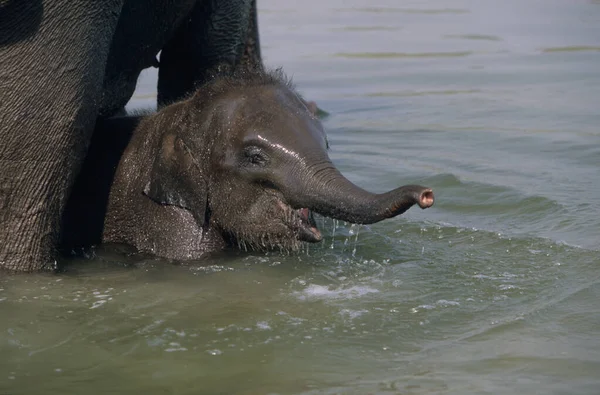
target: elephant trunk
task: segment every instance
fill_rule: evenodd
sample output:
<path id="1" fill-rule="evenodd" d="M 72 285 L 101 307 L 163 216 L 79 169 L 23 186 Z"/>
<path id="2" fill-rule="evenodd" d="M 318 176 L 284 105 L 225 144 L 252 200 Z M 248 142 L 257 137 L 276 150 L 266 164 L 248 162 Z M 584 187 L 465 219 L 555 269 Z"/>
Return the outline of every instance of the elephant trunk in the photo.
<path id="1" fill-rule="evenodd" d="M 288 201 L 294 208 L 306 208 L 328 217 L 358 224 L 370 224 L 402 214 L 412 206 L 416 204 L 423 209 L 430 207 L 434 204 L 434 196 L 431 189 L 417 185 L 405 185 L 388 192 L 380 194 L 371 193 L 357 186 L 347 179 L 332 165 L 328 163 L 328 166 L 304 177 L 291 187 L 289 193 L 285 194 Z"/>

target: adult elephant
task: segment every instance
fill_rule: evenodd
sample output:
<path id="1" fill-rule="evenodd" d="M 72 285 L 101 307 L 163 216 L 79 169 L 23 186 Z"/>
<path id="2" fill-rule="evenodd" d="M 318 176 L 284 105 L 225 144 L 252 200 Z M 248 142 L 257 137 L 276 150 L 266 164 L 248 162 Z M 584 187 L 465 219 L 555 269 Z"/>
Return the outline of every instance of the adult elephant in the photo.
<path id="1" fill-rule="evenodd" d="M 157 65 L 156 55 L 161 51 L 159 69 L 158 106 L 172 102 L 186 95 L 205 80 L 211 69 L 234 69 L 243 65 L 256 66 L 261 65 L 256 20 L 256 0 L 27 0 L 5 0 L 0 3 L 0 268 L 19 271 L 33 271 L 51 267 L 55 261 L 55 248 L 60 231 L 60 219 L 75 178 L 86 154 L 97 117 L 113 115 L 123 108 L 132 95 L 141 69 Z"/>

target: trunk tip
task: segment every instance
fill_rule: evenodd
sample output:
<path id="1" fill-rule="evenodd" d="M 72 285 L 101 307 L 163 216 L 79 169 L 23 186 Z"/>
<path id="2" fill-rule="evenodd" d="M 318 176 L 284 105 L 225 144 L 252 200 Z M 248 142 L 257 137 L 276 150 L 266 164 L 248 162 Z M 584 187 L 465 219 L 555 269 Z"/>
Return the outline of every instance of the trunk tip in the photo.
<path id="1" fill-rule="evenodd" d="M 423 190 L 422 190 L 420 194 L 419 193 L 418 205 L 423 209 L 425 209 L 431 207 L 434 203 L 434 195 L 432 190 L 428 188 Z"/>

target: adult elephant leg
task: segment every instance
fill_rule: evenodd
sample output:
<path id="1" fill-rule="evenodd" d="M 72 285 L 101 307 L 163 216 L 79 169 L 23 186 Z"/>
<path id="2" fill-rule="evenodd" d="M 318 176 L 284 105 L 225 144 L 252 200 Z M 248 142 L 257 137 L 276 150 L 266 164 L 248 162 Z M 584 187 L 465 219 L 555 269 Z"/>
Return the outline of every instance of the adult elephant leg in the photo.
<path id="1" fill-rule="evenodd" d="M 248 21 L 248 30 L 246 36 L 246 41 L 244 51 L 241 60 L 241 66 L 250 68 L 263 67 L 260 46 L 257 5 L 257 0 L 251 0 L 249 20 Z"/>
<path id="2" fill-rule="evenodd" d="M 123 0 L 33 0 L 27 1 L 9 0 L 0 7 L 0 22 L 0 268 L 19 271 L 33 271 L 51 267 L 54 262 L 55 246 L 58 239 L 61 213 L 88 146 L 96 116 L 108 51 Z M 37 16 L 34 27 L 25 21 Z M 24 25 L 29 30 L 25 33 L 21 31 Z M 8 10 L 10 17 L 3 13 Z"/>
<path id="3" fill-rule="evenodd" d="M 258 45 L 258 29 L 248 29 L 251 25 L 250 20 L 256 15 L 252 13 L 252 7 L 257 5 L 254 0 L 200 0 L 196 5 L 186 23 L 181 26 L 162 50 L 160 58 L 158 90 L 158 107 L 178 100 L 186 96 L 206 80 L 208 73 L 218 68 L 222 70 L 233 69 L 240 64 L 248 41 L 248 32 L 252 31 L 256 36 L 251 39 Z M 257 51 L 253 53 L 260 55 Z"/>
<path id="4" fill-rule="evenodd" d="M 169 38 L 175 34 L 176 29 L 189 15 L 195 4 L 195 0 L 131 0 L 124 3 L 113 38 L 108 58 L 105 75 L 102 104 L 99 115 L 106 118 L 115 115 L 120 112 L 125 113 L 124 108 L 134 93 L 140 72 L 144 69 L 158 66 L 156 57 Z"/>

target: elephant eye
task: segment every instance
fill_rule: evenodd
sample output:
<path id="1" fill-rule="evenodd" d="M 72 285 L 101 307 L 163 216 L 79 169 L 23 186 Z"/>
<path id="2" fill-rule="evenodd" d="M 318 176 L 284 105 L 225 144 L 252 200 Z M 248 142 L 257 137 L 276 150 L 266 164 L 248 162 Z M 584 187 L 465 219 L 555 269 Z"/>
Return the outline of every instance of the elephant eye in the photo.
<path id="1" fill-rule="evenodd" d="M 245 162 L 251 165 L 260 166 L 265 166 L 268 162 L 268 157 L 261 148 L 255 146 L 251 146 L 245 148 L 244 152 Z"/>

